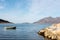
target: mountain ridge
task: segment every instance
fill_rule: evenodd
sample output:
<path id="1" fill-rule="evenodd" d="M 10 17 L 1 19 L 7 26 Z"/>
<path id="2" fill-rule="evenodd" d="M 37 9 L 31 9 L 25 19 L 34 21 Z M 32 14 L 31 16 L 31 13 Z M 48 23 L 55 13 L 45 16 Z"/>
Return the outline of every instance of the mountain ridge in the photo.
<path id="1" fill-rule="evenodd" d="M 48 24 L 60 23 L 60 17 L 52 18 L 54 17 L 46 17 L 44 18 L 39 20 L 33 23 L 41 24 L 50 23 Z"/>

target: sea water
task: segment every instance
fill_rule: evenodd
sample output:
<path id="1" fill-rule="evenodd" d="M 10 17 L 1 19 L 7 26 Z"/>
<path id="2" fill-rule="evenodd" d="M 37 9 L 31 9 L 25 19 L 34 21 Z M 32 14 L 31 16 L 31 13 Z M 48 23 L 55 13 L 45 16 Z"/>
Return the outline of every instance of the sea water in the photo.
<path id="1" fill-rule="evenodd" d="M 45 40 L 42 36 L 38 35 L 37 31 L 38 32 L 40 32 L 38 31 L 44 28 L 50 26 L 47 24 L 0 24 L 0 40 Z M 3 28 L 8 26 L 16 26 L 16 30 L 5 30 L 7 29 Z"/>

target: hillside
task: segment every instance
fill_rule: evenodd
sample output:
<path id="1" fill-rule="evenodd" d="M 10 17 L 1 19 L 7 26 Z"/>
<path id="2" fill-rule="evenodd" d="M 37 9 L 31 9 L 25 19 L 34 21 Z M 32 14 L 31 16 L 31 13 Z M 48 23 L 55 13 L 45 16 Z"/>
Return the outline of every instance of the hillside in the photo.
<path id="1" fill-rule="evenodd" d="M 0 23 L 11 23 L 11 22 L 1 19 L 0 18 Z"/>
<path id="2" fill-rule="evenodd" d="M 45 23 L 49 24 L 60 23 L 60 17 L 52 18 L 54 17 L 46 17 L 44 18 L 39 20 L 39 21 L 33 23 L 41 24 L 45 24 Z"/>

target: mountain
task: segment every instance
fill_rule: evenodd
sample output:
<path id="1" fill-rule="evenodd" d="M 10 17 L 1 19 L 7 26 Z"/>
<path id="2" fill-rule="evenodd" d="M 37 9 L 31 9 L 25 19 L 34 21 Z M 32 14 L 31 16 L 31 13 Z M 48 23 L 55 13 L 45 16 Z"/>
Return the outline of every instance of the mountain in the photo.
<path id="1" fill-rule="evenodd" d="M 11 23 L 11 22 L 1 19 L 0 18 L 0 23 Z"/>
<path id="2" fill-rule="evenodd" d="M 54 17 L 46 17 L 36 22 L 33 23 L 42 24 L 47 24 L 45 23 L 49 24 L 60 23 L 60 17 L 52 18 Z"/>

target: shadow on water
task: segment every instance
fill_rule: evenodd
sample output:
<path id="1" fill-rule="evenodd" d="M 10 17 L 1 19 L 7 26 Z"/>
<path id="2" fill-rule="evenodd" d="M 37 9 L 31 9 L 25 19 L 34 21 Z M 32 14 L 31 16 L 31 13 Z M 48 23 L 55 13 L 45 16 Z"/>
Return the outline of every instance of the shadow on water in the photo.
<path id="1" fill-rule="evenodd" d="M 53 39 L 49 39 L 50 38 L 44 37 L 42 36 L 44 38 L 44 40 L 53 40 Z M 54 40 L 56 40 L 55 38 Z M 40 35 L 41 36 L 41 35 Z"/>
<path id="2" fill-rule="evenodd" d="M 42 36 L 43 40 L 57 40 L 55 39 L 50 39 L 41 35 L 38 33 L 37 33 L 40 37 L 41 38 Z"/>
<path id="3" fill-rule="evenodd" d="M 44 40 L 51 40 L 53 39 L 44 38 Z"/>

